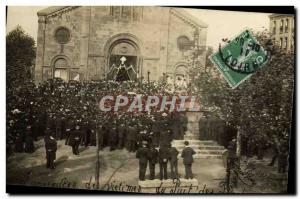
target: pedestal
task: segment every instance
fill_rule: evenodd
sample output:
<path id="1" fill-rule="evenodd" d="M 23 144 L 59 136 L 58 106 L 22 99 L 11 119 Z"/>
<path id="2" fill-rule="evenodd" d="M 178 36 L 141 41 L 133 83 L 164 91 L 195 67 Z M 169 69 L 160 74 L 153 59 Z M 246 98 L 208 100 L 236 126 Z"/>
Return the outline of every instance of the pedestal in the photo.
<path id="1" fill-rule="evenodd" d="M 138 184 L 141 188 L 141 192 L 144 193 L 148 193 L 171 194 L 180 193 L 185 194 L 192 193 L 196 191 L 198 186 L 198 180 L 194 178 L 195 179 L 187 179 L 180 178 L 180 179 L 171 180 L 173 179 L 162 180 L 157 180 L 159 179 L 151 180 L 139 181 Z"/>
<path id="2" fill-rule="evenodd" d="M 199 140 L 199 121 L 202 115 L 202 113 L 197 111 L 188 111 L 187 110 L 186 115 L 188 119 L 187 127 L 187 131 L 185 133 L 184 139 L 187 140 Z"/>

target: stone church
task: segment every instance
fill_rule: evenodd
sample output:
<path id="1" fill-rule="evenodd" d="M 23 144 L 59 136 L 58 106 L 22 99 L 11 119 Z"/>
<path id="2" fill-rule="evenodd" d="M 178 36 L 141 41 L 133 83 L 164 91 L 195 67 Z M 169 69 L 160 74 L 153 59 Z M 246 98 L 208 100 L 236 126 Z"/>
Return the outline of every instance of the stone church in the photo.
<path id="1" fill-rule="evenodd" d="M 38 12 L 38 28 L 37 53 L 35 71 L 35 81 L 38 83 L 47 79 L 57 77 L 64 79 L 65 81 L 74 80 L 90 80 L 109 79 L 119 81 L 141 79 L 160 80 L 166 76 L 170 81 L 174 81 L 179 78 L 188 81 L 188 72 L 191 65 L 191 56 L 188 55 L 191 48 L 196 47 L 206 47 L 206 36 L 207 24 L 194 17 L 182 8 L 154 7 L 119 6 L 56 6 L 47 8 Z M 198 65 L 205 67 L 205 50 L 197 58 Z"/>

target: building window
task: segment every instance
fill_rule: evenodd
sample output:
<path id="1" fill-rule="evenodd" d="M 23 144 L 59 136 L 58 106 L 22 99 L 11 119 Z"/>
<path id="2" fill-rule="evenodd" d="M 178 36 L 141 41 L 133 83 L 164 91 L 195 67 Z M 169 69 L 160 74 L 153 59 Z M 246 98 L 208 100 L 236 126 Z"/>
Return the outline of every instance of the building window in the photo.
<path id="1" fill-rule="evenodd" d="M 68 29 L 65 27 L 58 27 L 60 28 L 56 29 L 55 34 L 55 38 L 58 43 L 63 44 L 68 43 L 70 39 L 70 35 L 71 37 L 70 33 L 69 29 Z"/>
<path id="2" fill-rule="evenodd" d="M 280 34 L 284 33 L 283 32 L 283 26 L 284 20 L 282 19 L 280 23 Z"/>
<path id="3" fill-rule="evenodd" d="M 273 34 L 276 34 L 276 21 L 274 19 L 273 24 Z"/>
<path id="4" fill-rule="evenodd" d="M 115 18 L 121 19 L 138 20 L 142 18 L 143 9 L 142 7 L 132 6 L 111 6 L 110 9 L 110 15 L 111 15 Z"/>
<path id="5" fill-rule="evenodd" d="M 286 19 L 285 28 L 285 33 L 289 32 L 288 31 L 289 25 L 289 19 Z"/>
<path id="6" fill-rule="evenodd" d="M 288 43 L 288 38 L 286 36 L 284 39 L 284 46 L 283 44 L 284 47 L 282 48 L 287 49 Z"/>
<path id="7" fill-rule="evenodd" d="M 283 45 L 283 38 L 280 38 L 280 40 L 279 45 L 281 49 Z"/>
<path id="8" fill-rule="evenodd" d="M 60 78 L 64 80 L 64 81 L 68 81 L 68 64 L 67 60 L 63 58 L 61 58 L 57 59 L 54 63 L 54 78 Z"/>
<path id="9" fill-rule="evenodd" d="M 179 38 L 178 36 L 177 43 L 178 49 L 181 51 L 185 51 L 190 49 L 191 45 L 191 42 L 187 36 L 180 36 Z"/>

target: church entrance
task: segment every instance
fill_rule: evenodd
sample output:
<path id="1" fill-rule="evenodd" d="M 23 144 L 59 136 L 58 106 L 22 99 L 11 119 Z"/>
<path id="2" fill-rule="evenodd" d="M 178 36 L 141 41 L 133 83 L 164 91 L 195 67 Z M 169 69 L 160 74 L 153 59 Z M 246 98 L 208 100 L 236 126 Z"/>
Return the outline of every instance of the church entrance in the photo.
<path id="1" fill-rule="evenodd" d="M 124 41 L 118 41 L 113 44 L 110 51 L 109 56 L 108 64 L 109 66 L 108 77 L 109 79 L 121 82 L 122 81 L 134 81 L 137 79 L 138 71 L 138 53 L 137 46 L 133 44 L 134 43 L 126 40 Z"/>

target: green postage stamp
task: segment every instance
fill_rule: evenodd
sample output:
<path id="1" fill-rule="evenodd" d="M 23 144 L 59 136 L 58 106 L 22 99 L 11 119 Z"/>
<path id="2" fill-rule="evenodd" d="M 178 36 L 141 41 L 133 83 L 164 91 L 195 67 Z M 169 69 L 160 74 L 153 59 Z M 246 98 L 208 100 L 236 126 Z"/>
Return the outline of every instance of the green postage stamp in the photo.
<path id="1" fill-rule="evenodd" d="M 211 57 L 212 62 L 215 64 L 231 87 L 235 88 L 248 78 L 258 69 L 262 67 L 267 63 L 268 59 L 268 54 L 258 42 L 253 35 L 250 30 L 245 30 L 231 41 L 225 46 L 219 48 L 218 52 L 214 53 Z"/>

